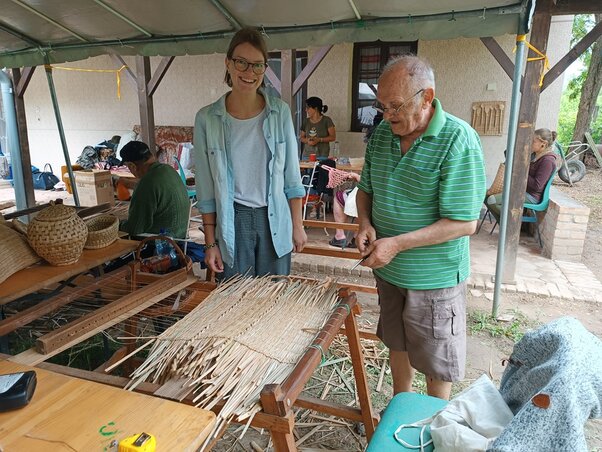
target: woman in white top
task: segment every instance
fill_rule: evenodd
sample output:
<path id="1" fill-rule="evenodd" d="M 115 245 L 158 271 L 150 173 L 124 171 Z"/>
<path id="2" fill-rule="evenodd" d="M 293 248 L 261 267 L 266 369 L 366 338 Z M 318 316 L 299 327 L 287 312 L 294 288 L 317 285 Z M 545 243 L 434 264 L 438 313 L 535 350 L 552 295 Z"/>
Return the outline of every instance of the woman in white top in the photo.
<path id="1" fill-rule="evenodd" d="M 301 182 L 296 138 L 289 106 L 279 99 L 266 95 L 261 89 L 267 65 L 267 49 L 261 34 L 253 29 L 245 28 L 237 32 L 230 43 L 225 62 L 226 70 L 225 81 L 232 89 L 217 101 L 201 109 L 196 115 L 194 137 L 198 207 L 203 217 L 206 246 L 205 264 L 224 279 L 239 273 L 254 276 L 269 274 L 288 274 L 290 270 L 291 251 L 302 251 L 307 239 L 302 223 L 301 204 L 305 191 Z"/>

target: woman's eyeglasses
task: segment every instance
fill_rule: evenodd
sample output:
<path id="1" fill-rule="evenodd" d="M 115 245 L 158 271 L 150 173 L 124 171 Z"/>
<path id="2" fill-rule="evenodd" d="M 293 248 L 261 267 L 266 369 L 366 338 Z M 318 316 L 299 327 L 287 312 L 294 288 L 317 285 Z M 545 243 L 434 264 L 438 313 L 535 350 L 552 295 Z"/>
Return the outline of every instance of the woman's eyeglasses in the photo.
<path id="1" fill-rule="evenodd" d="M 241 58 L 230 58 L 233 62 L 236 69 L 241 72 L 245 72 L 249 66 L 251 66 L 253 73 L 257 75 L 261 75 L 265 73 L 267 69 L 267 63 L 251 63 Z"/>
<path id="2" fill-rule="evenodd" d="M 377 102 L 372 106 L 376 111 L 383 114 L 387 113 L 393 115 L 398 114 L 403 108 L 407 106 L 412 99 L 424 91 L 424 89 L 420 89 L 410 97 L 402 102 L 399 106 L 395 107 L 385 107 L 381 104 Z"/>

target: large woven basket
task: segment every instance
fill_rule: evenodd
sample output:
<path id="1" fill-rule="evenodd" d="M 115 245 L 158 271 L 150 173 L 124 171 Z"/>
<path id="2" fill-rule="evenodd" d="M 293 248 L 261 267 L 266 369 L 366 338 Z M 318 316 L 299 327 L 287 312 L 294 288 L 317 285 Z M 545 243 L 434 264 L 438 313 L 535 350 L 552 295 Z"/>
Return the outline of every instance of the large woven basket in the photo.
<path id="1" fill-rule="evenodd" d="M 88 236 L 85 245 L 85 249 L 97 249 L 105 247 L 114 242 L 118 237 L 119 219 L 112 215 L 100 215 L 85 222 L 88 229 Z"/>
<path id="2" fill-rule="evenodd" d="M 27 230 L 28 239 L 30 244 L 37 254 L 53 265 L 61 266 L 75 263 L 81 255 L 88 233 L 88 229 L 85 223 L 76 213 L 75 209 L 58 203 L 43 210 L 32 220 Z"/>
<path id="3" fill-rule="evenodd" d="M 32 250 L 24 236 L 13 230 L 5 223 L 0 222 L 0 284 L 13 274 L 20 270 L 36 263 L 42 259 Z"/>

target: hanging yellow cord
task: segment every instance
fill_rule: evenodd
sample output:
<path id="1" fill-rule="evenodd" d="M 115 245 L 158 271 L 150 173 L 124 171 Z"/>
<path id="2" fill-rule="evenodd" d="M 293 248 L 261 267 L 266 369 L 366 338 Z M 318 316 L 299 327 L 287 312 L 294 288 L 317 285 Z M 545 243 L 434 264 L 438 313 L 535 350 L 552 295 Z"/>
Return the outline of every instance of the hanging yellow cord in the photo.
<path id="1" fill-rule="evenodd" d="M 45 65 L 45 69 L 46 68 L 69 71 L 86 72 L 111 73 L 115 73 L 116 75 L 117 91 L 117 95 L 118 99 L 121 99 L 121 94 L 120 90 L 121 84 L 121 79 L 120 75 L 121 71 L 127 68 L 126 64 L 122 66 L 118 69 L 91 69 L 75 68 L 55 66 L 49 65 Z"/>
<path id="2" fill-rule="evenodd" d="M 546 71 L 550 69 L 548 57 L 532 45 L 526 40 L 526 35 L 517 35 L 516 42 L 525 42 L 528 48 L 532 50 L 532 51 L 540 56 L 527 58 L 527 62 L 531 61 L 535 61 L 544 60 L 544 64 L 542 70 L 539 83 L 539 86 L 542 87 L 545 74 Z M 516 45 L 513 50 L 513 53 L 516 52 Z"/>

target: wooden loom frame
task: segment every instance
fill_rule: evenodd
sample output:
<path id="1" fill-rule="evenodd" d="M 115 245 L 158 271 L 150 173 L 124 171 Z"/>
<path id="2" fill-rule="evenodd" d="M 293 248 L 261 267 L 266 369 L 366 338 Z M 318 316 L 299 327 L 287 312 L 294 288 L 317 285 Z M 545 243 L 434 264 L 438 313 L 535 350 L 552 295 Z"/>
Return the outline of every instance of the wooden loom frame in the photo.
<path id="1" fill-rule="evenodd" d="M 360 332 L 355 318 L 360 312 L 355 293 L 343 286 L 339 291 L 340 302 L 330 316 L 323 327 L 286 380 L 280 384 L 265 385 L 261 393 L 262 411 L 256 414 L 251 423 L 254 427 L 270 429 L 275 451 L 297 451 L 293 434 L 294 422 L 293 406 L 314 410 L 365 424 L 368 441 L 372 437 L 378 420 L 373 414 L 360 340 Z M 104 369 L 119 361 L 136 347 L 135 343 L 123 347 L 115 352 L 109 360 L 94 371 L 86 371 L 43 362 L 62 351 L 127 318 L 126 328 L 130 333 L 136 331 L 135 321 L 129 318 L 135 314 L 151 317 L 166 315 L 165 308 L 152 305 L 184 288 L 194 291 L 192 296 L 179 311 L 189 311 L 208 296 L 215 287 L 215 283 L 199 281 L 188 275 L 185 268 L 166 275 L 139 274 L 139 263 L 134 263 L 127 269 L 116 270 L 66 294 L 53 297 L 48 305 L 43 302 L 31 308 L 23 315 L 17 315 L 0 322 L 0 330 L 6 334 L 36 319 L 41 315 L 68 303 L 79 295 L 92 292 L 117 277 L 124 277 L 126 270 L 131 271 L 132 288 L 138 280 L 148 282 L 147 286 L 141 289 L 147 294 L 156 294 L 143 300 L 135 291 L 124 297 L 129 308 L 133 303 L 140 303 L 133 309 L 124 310 L 120 305 L 114 312 L 118 318 L 107 318 L 95 311 L 50 333 L 50 338 L 63 337 L 58 345 L 44 354 L 33 348 L 17 355 L 5 358 L 12 361 L 35 366 L 75 377 L 123 388 L 131 380 L 127 378 L 104 374 Z M 304 388 L 323 358 L 322 351 L 326 351 L 337 334 L 343 334 L 347 336 L 360 408 L 350 407 L 301 394 Z M 166 390 L 167 382 L 164 386 L 148 383 L 141 384 L 136 391 L 157 396 Z M 89 315 L 92 321 L 84 332 L 77 329 Z M 135 358 L 124 362 L 124 370 L 133 368 Z M 191 398 L 185 398 L 182 403 L 192 404 Z M 100 317 L 104 320 L 102 324 L 93 323 Z M 79 330 L 74 338 L 69 334 L 75 330 Z M 54 342 L 41 339 L 40 344 Z M 98 311 L 107 311 L 108 304 Z M 214 411 L 219 412 L 221 404 Z"/>

